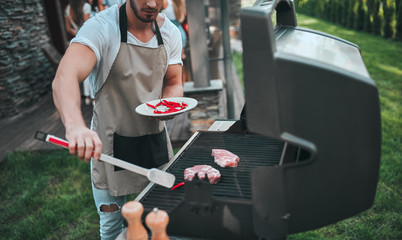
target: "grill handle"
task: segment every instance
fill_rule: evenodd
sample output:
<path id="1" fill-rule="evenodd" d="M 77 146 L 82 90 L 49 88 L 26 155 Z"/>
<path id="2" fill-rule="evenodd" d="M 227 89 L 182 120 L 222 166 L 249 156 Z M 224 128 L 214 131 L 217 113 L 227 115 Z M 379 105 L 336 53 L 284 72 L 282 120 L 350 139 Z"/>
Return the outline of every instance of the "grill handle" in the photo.
<path id="1" fill-rule="evenodd" d="M 276 15 L 276 22 L 278 25 L 297 26 L 297 22 L 295 8 L 293 0 L 260 0 L 255 3 L 255 6 L 262 6 L 267 9 L 267 14 L 272 15 L 273 10 L 276 10 L 277 14 Z"/>
<path id="2" fill-rule="evenodd" d="M 253 6 L 247 7 L 241 9 L 241 32 L 246 36 L 254 36 L 252 37 L 243 38 L 243 49 L 249 49 L 248 52 L 243 53 L 247 55 L 250 52 L 256 51 L 258 53 L 265 50 L 268 58 L 273 58 L 276 51 L 276 40 L 274 28 L 275 26 L 272 19 L 272 14 L 275 9 L 276 11 L 276 25 L 283 25 L 295 27 L 297 26 L 295 7 L 293 0 L 257 0 Z M 255 39 L 264 39 L 265 48 L 261 50 L 261 45 L 255 43 Z M 263 30 L 261 31 L 257 31 L 253 28 L 248 27 L 256 25 Z M 248 39 L 253 39 L 250 43 Z M 260 62 L 256 66 L 260 67 Z M 243 60 L 245 57 L 243 54 Z"/>

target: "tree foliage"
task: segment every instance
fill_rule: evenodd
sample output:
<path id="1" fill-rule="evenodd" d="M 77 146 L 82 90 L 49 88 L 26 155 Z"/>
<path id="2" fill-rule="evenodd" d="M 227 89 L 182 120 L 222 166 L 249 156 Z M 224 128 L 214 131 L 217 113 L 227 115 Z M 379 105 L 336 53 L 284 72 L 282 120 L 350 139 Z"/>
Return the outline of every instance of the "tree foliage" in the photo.
<path id="1" fill-rule="evenodd" d="M 352 28 L 356 25 L 354 23 L 355 19 L 355 11 L 354 11 L 356 0 L 348 0 L 351 2 L 349 3 L 348 16 L 347 27 Z"/>
<path id="2" fill-rule="evenodd" d="M 359 0 L 357 1 L 357 5 L 356 20 L 354 21 L 355 27 L 355 29 L 361 31 L 364 29 L 364 15 L 365 17 L 364 5 L 363 0 Z"/>
<path id="3" fill-rule="evenodd" d="M 402 0 L 294 0 L 297 12 L 304 13 L 308 15 L 320 18 L 349 28 L 367 32 L 377 35 L 381 35 L 386 38 L 394 38 L 395 40 L 402 41 Z"/>
<path id="4" fill-rule="evenodd" d="M 366 0 L 366 9 L 364 23 L 364 31 L 367 32 L 371 33 L 373 29 L 372 24 L 372 20 L 374 5 L 374 0 Z"/>
<path id="5" fill-rule="evenodd" d="M 396 0 L 396 10 L 397 14 L 396 19 L 396 28 L 395 39 L 399 41 L 402 41 L 402 0 Z"/>
<path id="6" fill-rule="evenodd" d="M 383 4 L 384 20 L 383 30 L 383 34 L 385 38 L 391 38 L 393 35 L 393 30 L 391 24 L 392 24 L 392 20 L 393 14 L 392 16 L 393 8 L 393 4 L 389 2 L 391 1 L 385 0 L 383 0 Z"/>
<path id="7" fill-rule="evenodd" d="M 382 0 L 374 0 L 374 4 L 373 19 L 373 33 L 376 35 L 381 35 L 381 22 L 380 7 L 381 3 L 379 2 Z"/>

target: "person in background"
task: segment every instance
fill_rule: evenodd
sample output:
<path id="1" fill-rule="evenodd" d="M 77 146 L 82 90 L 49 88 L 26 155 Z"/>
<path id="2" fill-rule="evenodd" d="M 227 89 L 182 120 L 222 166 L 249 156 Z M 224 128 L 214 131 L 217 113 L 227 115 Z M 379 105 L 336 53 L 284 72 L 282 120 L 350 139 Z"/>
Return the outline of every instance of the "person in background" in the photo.
<path id="1" fill-rule="evenodd" d="M 75 37 L 79 29 L 86 20 L 89 19 L 91 12 L 91 5 L 83 0 L 69 0 L 69 4 L 66 7 L 64 17 L 65 15 L 65 18 L 66 30 L 69 35 L 70 33 L 70 37 Z"/>
<path id="2" fill-rule="evenodd" d="M 164 13 L 169 20 L 177 26 L 180 31 L 182 40 L 182 51 L 181 56 L 183 61 L 185 57 L 184 47 L 185 49 L 187 42 L 187 37 L 184 29 L 182 25 L 185 19 L 186 15 L 186 11 L 185 0 L 163 0 L 163 8 L 162 13 Z M 186 83 L 186 74 L 185 67 L 183 67 L 183 75 L 182 77 L 183 81 L 183 85 L 185 81 Z"/>
<path id="3" fill-rule="evenodd" d="M 105 9 L 105 6 L 103 4 L 103 0 L 88 0 L 88 1 L 91 6 L 91 11 L 90 18 L 95 16 L 96 14 L 97 13 Z"/>
<path id="4" fill-rule="evenodd" d="M 83 0 L 69 0 L 69 3 L 66 8 L 65 12 L 65 16 L 66 30 L 71 36 L 71 37 L 75 37 L 78 31 L 86 20 L 88 20 L 93 13 L 93 6 L 89 3 Z M 83 83 L 83 94 L 85 98 L 85 105 L 89 105 L 94 102 L 94 98 L 91 92 L 90 83 L 88 78 Z"/>
<path id="5" fill-rule="evenodd" d="M 86 21 L 80 29 L 61 60 L 52 84 L 54 102 L 65 128 L 70 154 L 76 155 L 85 162 L 91 162 L 91 175 L 92 189 L 96 208 L 100 218 L 100 239 L 116 239 L 123 229 L 123 218 L 120 210 L 126 201 L 126 195 L 140 192 L 149 182 L 147 178 L 99 160 L 102 153 L 147 168 L 161 167 L 173 157 L 173 151 L 163 117 L 159 118 L 150 118 L 135 113 L 136 106 L 155 99 L 183 96 L 181 51 L 182 47 L 180 32 L 177 27 L 160 12 L 163 0 L 130 0 L 120 6 L 114 5 Z M 87 127 L 83 118 L 80 105 L 80 92 L 79 85 L 89 74 L 95 98 L 91 128 Z"/>
<path id="6" fill-rule="evenodd" d="M 125 0 L 104 0 L 103 3 L 104 7 L 107 8 L 111 7 L 113 5 L 118 4 L 116 5 L 121 5 L 127 1 Z"/>
<path id="7" fill-rule="evenodd" d="M 94 107 L 95 103 L 95 98 L 93 93 L 92 90 L 90 81 L 88 76 L 88 78 L 85 79 L 83 83 L 83 92 L 85 99 L 85 104 L 90 106 L 91 102 Z M 88 1 L 91 7 L 91 12 L 89 16 L 89 18 L 90 18 L 94 17 L 97 13 L 105 9 L 102 3 L 104 1 L 100 0 L 90 0 Z"/>

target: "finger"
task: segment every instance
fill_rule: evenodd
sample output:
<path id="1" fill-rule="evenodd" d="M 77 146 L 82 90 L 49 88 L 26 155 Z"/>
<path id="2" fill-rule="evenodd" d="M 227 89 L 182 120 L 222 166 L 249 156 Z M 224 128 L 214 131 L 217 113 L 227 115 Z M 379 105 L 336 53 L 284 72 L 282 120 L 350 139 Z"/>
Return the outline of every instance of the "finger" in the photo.
<path id="1" fill-rule="evenodd" d="M 70 154 L 75 156 L 76 154 L 76 141 L 77 140 L 73 139 L 69 141 L 69 147 L 68 145 L 69 152 Z"/>
<path id="2" fill-rule="evenodd" d="M 92 138 L 88 137 L 85 140 L 85 145 L 84 160 L 85 162 L 89 162 L 92 156 L 93 152 L 93 147 L 94 149 Z"/>
<path id="3" fill-rule="evenodd" d="M 82 139 L 78 139 L 77 142 L 77 153 L 78 159 L 79 157 L 82 161 L 84 159 L 85 145 L 84 141 Z"/>
<path id="4" fill-rule="evenodd" d="M 94 149 L 93 150 L 93 157 L 95 160 L 99 160 L 101 155 L 102 149 L 102 143 L 100 139 L 96 133 L 95 136 L 93 138 Z"/>

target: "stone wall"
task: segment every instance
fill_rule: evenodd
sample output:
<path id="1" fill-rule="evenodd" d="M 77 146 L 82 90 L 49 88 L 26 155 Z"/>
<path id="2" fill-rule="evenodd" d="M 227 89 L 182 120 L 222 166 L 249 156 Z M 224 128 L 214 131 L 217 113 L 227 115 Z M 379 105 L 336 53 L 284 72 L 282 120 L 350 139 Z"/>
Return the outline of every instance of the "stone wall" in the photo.
<path id="1" fill-rule="evenodd" d="M 2 0 L 0 7 L 0 120 L 9 117 L 14 116 L 41 100 L 45 95 L 51 91 L 51 82 L 54 75 L 54 71 L 50 63 L 42 51 L 42 48 L 50 43 L 49 34 L 45 11 L 41 0 Z"/>

